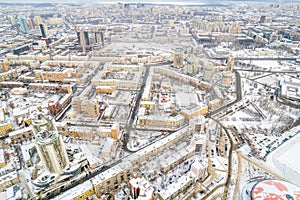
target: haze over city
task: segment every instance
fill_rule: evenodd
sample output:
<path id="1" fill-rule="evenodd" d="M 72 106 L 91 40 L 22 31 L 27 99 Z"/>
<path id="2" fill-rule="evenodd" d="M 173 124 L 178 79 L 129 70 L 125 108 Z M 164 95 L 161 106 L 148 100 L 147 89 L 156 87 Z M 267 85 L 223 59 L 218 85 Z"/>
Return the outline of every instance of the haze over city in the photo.
<path id="1" fill-rule="evenodd" d="M 247 3 L 256 2 L 297 2 L 297 0 L 292 1 L 286 0 L 282 1 L 278 0 L 277 1 L 267 0 L 210 0 L 212 1 L 206 0 L 185 0 L 187 1 L 179 0 L 166 0 L 162 1 L 152 0 L 139 0 L 141 1 L 135 0 L 114 0 L 110 1 L 100 0 L 88 0 L 84 1 L 74 0 L 62 0 L 64 1 L 55 0 L 51 1 L 47 0 L 31 0 L 24 2 L 26 1 L 18 0 L 2 0 L 0 3 L 51 3 L 79 3 L 83 4 L 90 3 L 118 3 L 140 3 L 161 4 L 188 4 L 197 4 L 195 5 L 200 4 L 222 3 L 241 2 L 249 2 Z"/>
<path id="2" fill-rule="evenodd" d="M 300 48 L 300 4 L 296 1 L 207 1 L 75 1 L 21 1 L 0 1 L 0 199 L 37 199 L 146 200 L 296 200 L 300 199 Z"/>

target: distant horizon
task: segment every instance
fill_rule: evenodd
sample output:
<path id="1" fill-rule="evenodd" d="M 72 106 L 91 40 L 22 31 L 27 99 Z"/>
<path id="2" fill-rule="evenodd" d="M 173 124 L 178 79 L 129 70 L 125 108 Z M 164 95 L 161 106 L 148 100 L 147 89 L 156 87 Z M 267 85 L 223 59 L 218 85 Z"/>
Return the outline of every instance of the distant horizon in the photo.
<path id="1" fill-rule="evenodd" d="M 24 0 L 0 0 L 0 5 L 1 3 L 8 4 L 13 4 L 17 3 L 22 4 L 43 4 L 47 3 L 52 4 L 83 4 L 96 3 L 105 4 L 126 3 L 132 3 L 153 4 L 172 4 L 177 5 L 175 4 L 182 5 L 204 4 L 225 3 L 243 2 L 248 3 L 254 2 L 267 3 L 278 3 L 291 2 L 300 3 L 300 0 L 247 0 L 165 0 L 161 1 L 155 0 L 85 0 L 84 2 L 81 0 L 27 0 L 25 3 Z"/>

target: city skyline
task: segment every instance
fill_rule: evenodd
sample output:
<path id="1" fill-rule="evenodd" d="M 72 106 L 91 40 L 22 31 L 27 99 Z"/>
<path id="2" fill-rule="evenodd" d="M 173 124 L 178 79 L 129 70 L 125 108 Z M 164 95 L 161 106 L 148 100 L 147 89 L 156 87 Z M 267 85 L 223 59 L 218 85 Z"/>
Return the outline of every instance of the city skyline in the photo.
<path id="1" fill-rule="evenodd" d="M 37 4 L 44 3 L 77 3 L 75 4 L 81 3 L 79 4 L 94 3 L 108 4 L 119 3 L 135 3 L 164 4 L 172 4 L 187 5 L 200 4 L 223 3 L 243 2 L 247 3 L 256 2 L 262 2 L 260 3 L 267 2 L 267 3 L 274 2 L 282 3 L 287 2 L 297 2 L 300 0 L 278 0 L 274 1 L 270 0 L 211 0 L 213 1 L 205 0 L 189 0 L 185 1 L 179 0 L 166 0 L 162 1 L 154 0 L 115 0 L 111 1 L 99 0 L 88 0 L 83 2 L 78 0 L 68 0 L 60 1 L 36 0 L 31 0 L 24 2 L 25 1 L 15 0 L 2 0 L 0 3 L 39 3 Z"/>
<path id="2" fill-rule="evenodd" d="M 0 11 L 0 199 L 56 199 L 105 200 L 109 199 L 166 200 L 203 200 L 300 199 L 300 185 L 300 95 L 300 3 L 245 1 L 170 1 L 142 3 L 121 3 L 117 1 L 97 3 L 86 2 L 82 3 L 43 3 L 1 3 Z"/>

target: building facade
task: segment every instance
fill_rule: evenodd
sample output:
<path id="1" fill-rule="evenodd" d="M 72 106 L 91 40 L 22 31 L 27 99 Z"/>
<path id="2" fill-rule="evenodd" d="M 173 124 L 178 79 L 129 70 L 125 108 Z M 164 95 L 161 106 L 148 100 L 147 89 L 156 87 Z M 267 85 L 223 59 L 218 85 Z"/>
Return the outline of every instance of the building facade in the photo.
<path id="1" fill-rule="evenodd" d="M 36 147 L 39 155 L 44 165 L 50 172 L 59 174 L 64 168 L 68 163 L 69 161 L 66 150 L 64 146 L 63 141 L 61 136 L 58 132 L 54 131 L 41 130 L 36 136 Z"/>

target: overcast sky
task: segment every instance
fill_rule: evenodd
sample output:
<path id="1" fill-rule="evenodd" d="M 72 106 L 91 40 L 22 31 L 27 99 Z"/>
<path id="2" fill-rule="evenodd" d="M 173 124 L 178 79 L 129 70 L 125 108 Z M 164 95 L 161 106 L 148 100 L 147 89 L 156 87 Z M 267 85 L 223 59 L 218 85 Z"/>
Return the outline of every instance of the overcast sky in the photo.
<path id="1" fill-rule="evenodd" d="M 133 3 L 131 2 L 138 3 L 138 2 L 145 3 L 187 3 L 185 4 L 194 3 L 209 3 L 228 2 L 240 1 L 249 2 L 253 1 L 258 2 L 278 2 L 283 0 L 0 0 L 0 3 L 49 3 L 107 3 L 105 2 L 114 3 L 120 2 L 125 3 Z M 291 1 L 298 2 L 299 2 L 299 0 L 293 0 Z"/>

